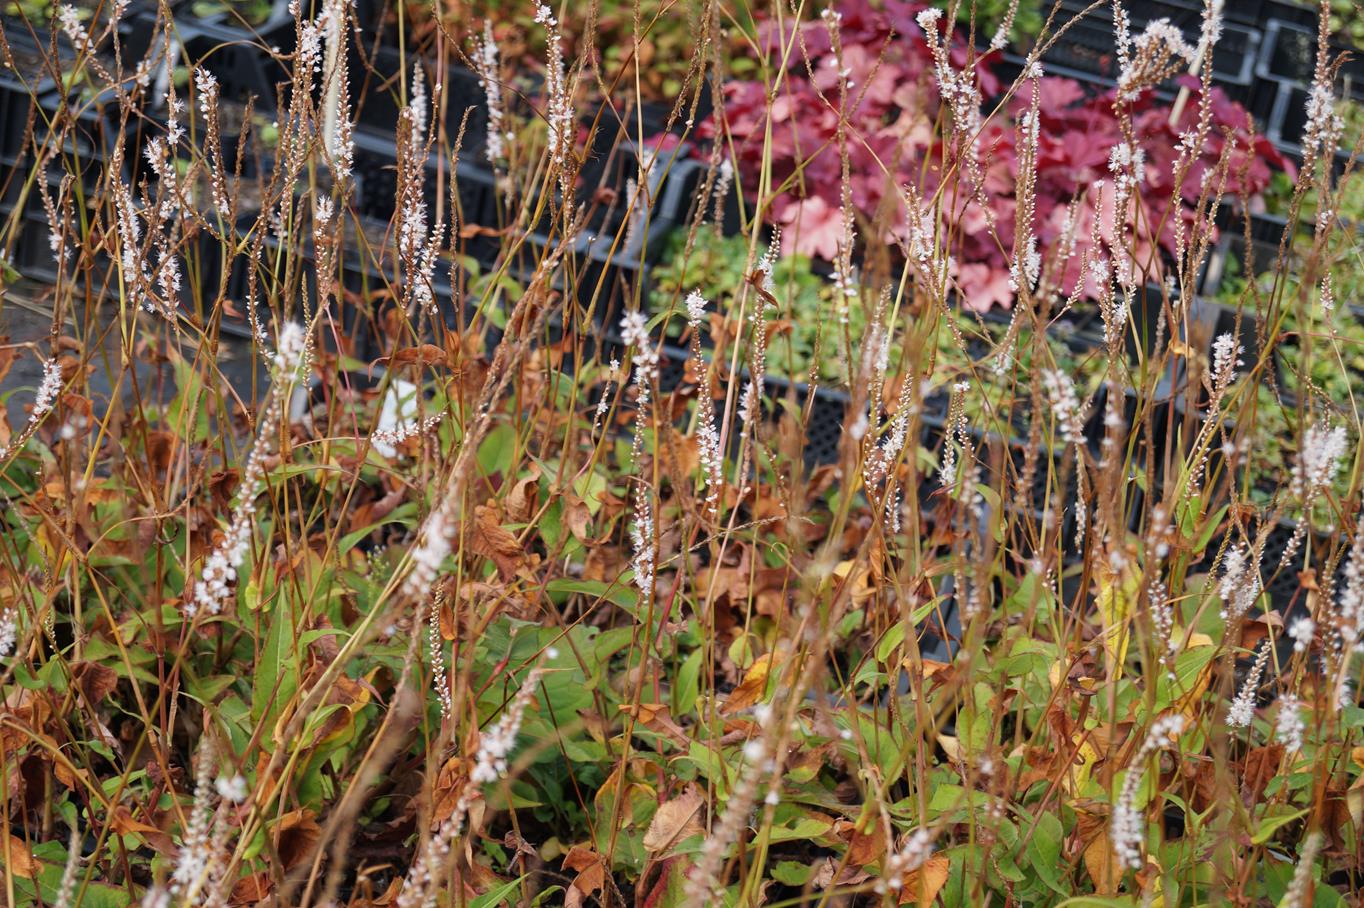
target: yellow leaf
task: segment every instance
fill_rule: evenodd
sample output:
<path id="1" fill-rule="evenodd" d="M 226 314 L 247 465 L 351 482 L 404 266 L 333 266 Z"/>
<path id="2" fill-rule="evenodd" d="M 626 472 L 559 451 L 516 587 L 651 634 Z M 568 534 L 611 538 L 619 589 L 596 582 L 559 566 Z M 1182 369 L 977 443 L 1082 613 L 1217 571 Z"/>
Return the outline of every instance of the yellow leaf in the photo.
<path id="1" fill-rule="evenodd" d="M 1357 829 L 1361 826 L 1361 822 L 1364 818 L 1364 775 L 1353 782 L 1346 792 L 1346 804 L 1353 825 Z"/>
<path id="2" fill-rule="evenodd" d="M 948 759 L 955 763 L 961 762 L 964 756 L 963 751 L 958 738 L 940 733 L 937 738 L 939 744 L 942 748 Z"/>
<path id="3" fill-rule="evenodd" d="M 1066 783 L 1066 787 L 1071 795 L 1077 795 L 1089 781 L 1092 770 L 1099 757 L 1097 748 L 1089 737 L 1085 737 L 1084 741 L 1079 745 L 1077 756 L 1080 763 L 1070 769 Z"/>
<path id="4" fill-rule="evenodd" d="M 765 691 L 770 672 L 775 665 L 773 654 L 766 654 L 759 657 L 747 671 L 741 682 L 731 693 L 721 708 L 721 714 L 729 715 L 754 705 L 760 700 Z"/>
<path id="5" fill-rule="evenodd" d="M 1103 620 L 1103 641 L 1105 652 L 1110 664 L 1120 665 L 1124 660 L 1130 637 L 1128 625 L 1137 596 L 1140 577 L 1128 566 L 1121 567 L 1116 573 L 1109 571 L 1105 564 L 1098 579 L 1097 603 Z"/>

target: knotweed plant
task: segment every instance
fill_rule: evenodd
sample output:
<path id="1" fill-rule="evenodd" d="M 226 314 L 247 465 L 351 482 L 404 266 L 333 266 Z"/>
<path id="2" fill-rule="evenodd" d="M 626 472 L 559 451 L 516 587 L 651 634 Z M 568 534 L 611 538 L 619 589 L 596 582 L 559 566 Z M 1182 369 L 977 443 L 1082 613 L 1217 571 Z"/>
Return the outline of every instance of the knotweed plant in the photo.
<path id="1" fill-rule="evenodd" d="M 1223 3 L 1178 23 L 1128 0 L 1093 7 L 858 0 L 808 5 L 632 0 L 484 5 L 295 3 L 259 17 L 246 5 L 153 3 L 38 5 L 18 0 L 0 13 L 0 492 L 0 863 L 5 904 L 77 906 L 818 905 L 1296 905 L 1357 903 L 1364 720 L 1364 460 L 1360 457 L 1357 206 L 1350 68 L 1325 25 L 1302 83 L 1304 138 L 1290 161 L 1221 85 Z M 1058 54 L 1110 23 L 1114 79 L 1103 87 L 1064 77 Z M 1285 213 L 1267 245 L 1267 209 Z"/>

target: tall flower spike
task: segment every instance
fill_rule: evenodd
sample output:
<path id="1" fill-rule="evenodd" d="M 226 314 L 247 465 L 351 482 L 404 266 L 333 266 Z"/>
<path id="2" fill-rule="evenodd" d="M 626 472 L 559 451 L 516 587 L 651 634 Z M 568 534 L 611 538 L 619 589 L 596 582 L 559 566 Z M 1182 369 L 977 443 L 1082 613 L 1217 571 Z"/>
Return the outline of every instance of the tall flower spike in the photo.
<path id="1" fill-rule="evenodd" d="M 1271 650 L 1268 645 L 1262 645 L 1249 673 L 1228 710 L 1226 720 L 1228 725 L 1234 728 L 1248 728 L 1253 720 L 1256 699 L 1262 675 L 1266 667 Z"/>
<path id="2" fill-rule="evenodd" d="M 1301 703 L 1296 696 L 1290 693 L 1284 693 L 1278 699 L 1278 710 L 1275 726 L 1275 737 L 1292 754 L 1302 750 L 1303 739 L 1306 728 L 1302 715 Z"/>
<path id="3" fill-rule="evenodd" d="M 184 904 L 196 904 L 199 893 L 204 891 L 215 868 L 216 858 L 212 850 L 215 788 L 213 781 L 217 755 L 210 739 L 205 735 L 199 752 L 193 801 L 177 861 L 171 876 L 171 895 L 182 897 Z"/>
<path id="4" fill-rule="evenodd" d="M 1347 433 L 1343 426 L 1332 427 L 1325 421 L 1318 423 L 1307 430 L 1294 468 L 1292 480 L 1292 493 L 1307 503 L 1331 485 L 1347 450 Z"/>
<path id="5" fill-rule="evenodd" d="M 1344 650 L 1354 650 L 1364 646 L 1364 514 L 1360 514 L 1344 571 L 1344 580 L 1338 595 L 1335 617 L 1339 637 Z"/>
<path id="6" fill-rule="evenodd" d="M 1168 19 L 1161 18 L 1151 21 L 1133 43 L 1131 57 L 1122 64 L 1118 79 L 1119 98 L 1129 102 L 1137 100 L 1143 90 L 1154 86 L 1183 68 L 1192 65 L 1197 59 L 1196 50 L 1187 43 L 1181 31 L 1170 23 Z"/>
<path id="7" fill-rule="evenodd" d="M 1171 746 L 1170 737 L 1183 731 L 1186 717 L 1176 713 L 1157 719 L 1150 728 L 1147 736 L 1128 768 L 1118 799 L 1113 808 L 1110 837 L 1116 855 L 1123 866 L 1139 870 L 1143 865 L 1142 853 L 1145 840 L 1145 818 L 1135 804 L 1139 785 L 1144 772 L 1144 763 L 1154 754 Z"/>
<path id="8" fill-rule="evenodd" d="M 481 734 L 472 770 L 456 801 L 453 812 L 428 839 L 408 873 L 396 903 L 397 908 L 416 908 L 436 905 L 443 874 L 442 870 L 452 851 L 452 845 L 461 832 L 469 809 L 482 786 L 500 779 L 508 770 L 508 759 L 514 747 L 526 710 L 538 687 L 545 670 L 543 663 L 532 669 L 496 726 Z M 557 658 L 557 651 L 551 647 L 544 652 L 548 661 Z"/>
<path id="9" fill-rule="evenodd" d="M 488 125 L 485 152 L 488 162 L 495 167 L 505 163 L 507 148 L 513 137 L 505 125 L 505 112 L 501 82 L 499 51 L 494 37 L 491 20 L 485 20 L 481 40 L 475 39 L 473 64 L 484 92 L 488 115 Z"/>
<path id="10" fill-rule="evenodd" d="M 215 615 L 221 612 L 232 594 L 232 588 L 249 547 L 256 510 L 255 500 L 264 487 L 265 460 L 271 448 L 270 439 L 278 430 L 288 390 L 308 356 L 307 334 L 301 325 L 290 323 L 280 333 L 278 349 L 274 359 L 274 388 L 246 462 L 238 492 L 238 502 L 231 515 L 228 527 L 215 547 L 207 557 L 191 597 L 184 607 L 186 617 L 193 619 L 202 611 Z"/>
<path id="11" fill-rule="evenodd" d="M 1042 374 L 1043 384 L 1063 438 L 1069 444 L 1079 446 L 1083 444 L 1083 415 L 1073 382 L 1069 376 L 1059 370 L 1044 370 Z"/>
<path id="12" fill-rule="evenodd" d="M 1249 550 L 1239 545 L 1234 545 L 1228 549 L 1223 561 L 1223 575 L 1219 585 L 1219 594 L 1224 604 L 1220 615 L 1227 620 L 1240 617 L 1248 612 L 1258 598 L 1262 589 L 1259 564 L 1260 554 L 1256 549 Z"/>
<path id="13" fill-rule="evenodd" d="M 929 829 L 921 827 L 908 837 L 900 848 L 887 857 L 881 876 L 875 884 L 876 891 L 880 894 L 898 893 L 904 886 L 906 876 L 921 867 L 933 853 L 934 834 Z"/>
<path id="14" fill-rule="evenodd" d="M 701 367 L 704 373 L 703 385 L 698 394 L 698 420 L 697 437 L 699 452 L 699 464 L 702 470 L 705 484 L 707 509 L 712 516 L 716 512 L 722 480 L 722 462 L 719 434 L 716 424 L 714 401 L 710 388 L 709 374 L 702 363 Z M 706 301 L 699 291 L 692 291 L 685 300 L 688 320 L 691 331 L 691 354 L 699 363 L 701 359 L 700 334 L 706 310 Z"/>
<path id="15" fill-rule="evenodd" d="M 35 434 L 45 418 L 55 405 L 62 388 L 63 382 L 61 367 L 56 359 L 52 358 L 44 362 L 42 380 L 36 392 L 27 424 L 7 445 L 0 445 L 0 458 L 4 458 L 21 447 Z"/>
<path id="16" fill-rule="evenodd" d="M 558 170 L 562 190 L 567 195 L 568 190 L 566 166 L 567 156 L 572 138 L 573 112 L 572 92 L 568 83 L 559 24 L 551 9 L 544 2 L 537 2 L 535 22 L 545 27 L 547 35 L 548 58 L 546 72 L 546 83 L 548 138 L 551 163 Z"/>
<path id="17" fill-rule="evenodd" d="M 7 607 L 0 615 L 0 658 L 7 658 L 14 652 L 16 644 L 18 631 L 15 610 L 11 607 Z"/>
<path id="18" fill-rule="evenodd" d="M 744 762 L 724 808 L 704 842 L 693 870 L 686 882 L 682 904 L 693 905 L 724 905 L 723 882 L 720 878 L 729 848 L 738 838 L 758 802 L 759 788 L 764 777 L 772 778 L 777 768 L 777 764 L 766 741 L 760 736 L 749 740 L 742 750 Z"/>

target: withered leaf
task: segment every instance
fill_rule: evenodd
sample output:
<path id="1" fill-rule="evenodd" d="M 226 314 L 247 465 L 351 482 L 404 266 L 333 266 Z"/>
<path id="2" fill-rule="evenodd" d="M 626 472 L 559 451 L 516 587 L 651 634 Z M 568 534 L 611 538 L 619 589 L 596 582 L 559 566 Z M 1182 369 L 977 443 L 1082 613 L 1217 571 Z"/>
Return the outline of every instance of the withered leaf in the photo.
<path id="1" fill-rule="evenodd" d="M 650 853 L 663 853 L 687 837 L 704 832 L 699 819 L 704 800 L 702 794 L 690 787 L 685 793 L 660 805 L 645 834 L 642 845 Z"/>
<path id="2" fill-rule="evenodd" d="M 391 365 L 434 365 L 447 364 L 447 355 L 445 349 L 433 344 L 422 344 L 417 346 L 402 349 L 394 352 L 388 360 Z"/>
<path id="3" fill-rule="evenodd" d="M 721 714 L 729 715 L 752 706 L 758 703 L 765 691 L 770 672 L 774 666 L 774 654 L 764 654 L 757 659 L 745 674 L 741 682 L 731 693 L 721 708 Z"/>
<path id="4" fill-rule="evenodd" d="M 264 901 L 269 897 L 273 889 L 273 884 L 267 872 L 260 871 L 240 879 L 232 888 L 229 899 L 231 905 L 238 906 L 255 905 Z"/>
<path id="5" fill-rule="evenodd" d="M 72 670 L 80 689 L 90 704 L 98 704 L 116 688 L 118 680 L 117 671 L 96 662 L 83 661 L 74 664 Z"/>
<path id="6" fill-rule="evenodd" d="M 605 867 L 600 855 L 588 848 L 580 845 L 574 845 L 565 856 L 562 866 L 563 870 L 576 870 L 577 874 L 565 896 L 565 906 L 581 906 L 585 900 L 603 889 L 605 882 Z"/>
<path id="7" fill-rule="evenodd" d="M 305 860 L 311 858 L 313 851 L 320 839 L 320 828 L 315 819 L 312 812 L 306 809 L 298 809 L 284 815 L 274 829 L 273 835 L 277 851 L 285 869 L 290 869 Z"/>
<path id="8" fill-rule="evenodd" d="M 8 843 L 7 848 L 0 852 L 0 859 L 14 875 L 30 879 L 36 876 L 40 868 L 38 863 L 23 840 L 12 834 L 8 834 Z"/>
<path id="9" fill-rule="evenodd" d="M 899 904 L 917 903 L 922 908 L 932 905 L 939 893 L 945 885 L 949 876 L 950 862 L 945 855 L 932 855 L 920 867 L 906 875 L 899 894 Z"/>
<path id="10" fill-rule="evenodd" d="M 488 506 L 479 506 L 475 512 L 475 523 L 469 546 L 475 553 L 489 558 L 493 561 L 499 575 L 504 581 L 514 578 L 525 560 L 525 552 L 516 537 L 498 523 L 496 510 Z"/>

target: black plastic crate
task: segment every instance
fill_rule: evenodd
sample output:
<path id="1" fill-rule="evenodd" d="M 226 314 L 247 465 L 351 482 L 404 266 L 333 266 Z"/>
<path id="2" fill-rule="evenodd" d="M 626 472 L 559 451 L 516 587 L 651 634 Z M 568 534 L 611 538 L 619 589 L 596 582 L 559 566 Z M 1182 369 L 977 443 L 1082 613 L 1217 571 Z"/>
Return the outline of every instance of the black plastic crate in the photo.
<path id="1" fill-rule="evenodd" d="M 67 222 L 60 201 L 58 181 L 49 181 L 48 190 L 59 221 L 67 232 L 66 238 L 67 262 L 59 269 L 51 241 L 51 224 L 39 190 L 36 186 L 31 186 L 25 196 L 22 186 L 14 183 L 0 201 L 0 255 L 7 246 L 10 250 L 9 264 L 23 276 L 49 284 L 62 280 L 88 286 L 98 293 L 108 289 L 110 261 L 105 251 L 88 249 L 82 238 L 83 224 L 76 197 L 71 197 L 76 216 L 75 221 Z M 8 246 L 12 236 L 14 243 Z"/>
<path id="2" fill-rule="evenodd" d="M 35 118 L 35 129 L 42 129 L 43 123 L 42 114 L 35 110 L 39 100 L 54 93 L 58 85 L 50 73 L 46 55 L 25 38 L 7 31 L 5 35 L 14 67 L 0 54 L 0 157 L 12 161 L 24 153 L 26 126 L 31 116 Z"/>
<path id="3" fill-rule="evenodd" d="M 1303 86 L 1285 82 L 1276 84 L 1275 102 L 1267 122 L 1266 135 L 1280 151 L 1293 158 L 1299 167 L 1303 162 L 1303 150 L 1302 141 L 1307 123 L 1307 107 L 1309 90 Z M 1332 170 L 1336 179 L 1343 175 L 1352 154 L 1357 153 L 1357 149 L 1341 146 L 1336 149 L 1332 163 Z"/>
<path id="4" fill-rule="evenodd" d="M 4 250 L 12 242 L 11 251 L 7 258 L 9 265 L 21 275 L 46 283 L 55 283 L 58 278 L 58 270 L 49 242 L 50 231 L 48 221 L 39 204 L 36 212 L 30 204 L 19 210 L 14 205 L 0 204 L 0 255 L 4 255 Z"/>
<path id="5" fill-rule="evenodd" d="M 436 149 L 427 157 L 424 187 L 424 197 L 429 213 L 434 213 L 438 201 L 447 213 L 450 205 L 450 187 L 456 187 L 460 208 L 459 224 L 497 227 L 496 178 L 492 171 L 467 154 L 461 154 L 457 170 L 452 169 L 452 161 Z M 354 136 L 354 171 L 362 186 L 357 198 L 359 210 L 367 216 L 385 220 L 392 219 L 397 209 L 398 169 L 392 133 L 385 135 L 365 129 L 357 129 Z M 490 245 L 487 237 L 479 237 L 471 242 L 470 253 L 481 261 L 487 261 L 488 253 L 496 251 L 496 242 Z M 445 220 L 448 226 L 453 219 L 447 214 Z"/>
<path id="6" fill-rule="evenodd" d="M 1249 246 L 1247 242 L 1244 220 L 1241 215 L 1229 212 L 1219 223 L 1220 238 L 1208 256 L 1206 267 L 1200 281 L 1200 294 L 1203 299 L 1211 299 L 1228 277 L 1247 277 L 1246 264 L 1250 265 L 1250 276 L 1258 276 L 1276 267 L 1280 245 L 1288 223 L 1285 217 L 1263 214 L 1251 215 Z"/>
<path id="7" fill-rule="evenodd" d="M 613 331 L 622 312 L 635 308 L 634 300 L 649 300 L 651 267 L 666 246 L 669 234 L 684 223 L 697 187 L 697 163 L 682 156 L 682 148 L 663 153 L 656 162 L 633 218 L 637 219 L 634 228 L 624 225 L 624 209 L 630 204 L 623 185 L 616 189 L 618 203 L 614 214 L 593 218 L 587 229 L 576 237 L 573 250 L 560 269 L 557 288 L 565 295 L 565 305 L 576 307 L 575 322 L 599 325 Z M 561 241 L 554 234 L 534 233 L 528 238 L 528 258 L 538 259 L 550 245 Z M 629 170 L 623 163 L 618 171 L 605 168 L 595 171 L 596 184 L 585 177 L 582 187 L 608 187 L 613 173 L 618 180 Z M 517 271 L 524 278 L 533 270 L 533 265 L 522 265 Z"/>
<path id="8" fill-rule="evenodd" d="M 53 62 L 47 59 L 47 50 L 40 50 L 24 39 L 14 39 L 9 43 L 16 66 L 31 68 L 22 74 L 0 67 L 0 189 L 29 178 L 37 157 L 36 148 L 50 155 L 48 176 L 55 179 L 67 173 L 76 177 L 82 197 L 93 195 L 102 179 L 106 165 L 114 158 L 114 143 L 118 133 L 116 100 L 112 90 L 92 94 L 82 82 L 75 82 L 67 92 L 50 76 Z M 58 46 L 56 65 L 63 67 L 66 79 L 74 59 L 66 48 Z M 62 123 L 60 145 L 51 140 L 53 123 Z"/>
<path id="9" fill-rule="evenodd" d="M 289 0 L 241 3 L 233 0 L 180 0 L 171 7 L 177 25 L 191 26 L 197 33 L 206 35 L 221 43 L 255 45 L 286 50 L 292 45 L 296 30 L 295 20 L 289 9 Z"/>
<path id="10" fill-rule="evenodd" d="M 391 136 L 397 128 L 404 85 L 410 90 L 414 66 L 421 69 L 426 89 L 428 122 L 440 111 L 433 109 L 433 85 L 440 83 L 445 113 L 443 125 L 448 141 L 453 144 L 463 123 L 465 130 L 464 143 L 460 151 L 461 159 L 481 158 L 488 127 L 488 115 L 486 97 L 478 75 L 462 65 L 452 63 L 440 74 L 432 62 L 410 51 L 404 55 L 394 48 L 384 47 L 371 57 L 352 45 L 349 67 L 351 85 L 350 94 L 359 125 Z"/>
<path id="11" fill-rule="evenodd" d="M 340 334 L 349 340 L 351 351 L 357 356 L 373 358 L 390 352 L 393 346 L 407 346 L 410 339 L 389 336 L 385 311 L 406 301 L 403 277 L 398 272 L 390 224 L 368 218 L 358 219 L 365 241 L 363 249 L 356 233 L 356 222 L 347 216 L 337 295 L 341 300 L 340 312 L 334 315 Z M 317 300 L 316 255 L 311 237 L 291 243 L 286 251 L 273 235 L 263 243 L 256 270 L 258 314 L 266 320 L 284 301 Z M 447 255 L 437 259 L 431 287 L 434 303 L 447 330 L 462 330 L 473 316 L 456 297 L 461 279 L 457 267 Z M 243 252 L 230 261 L 226 295 L 243 309 L 249 296 L 250 257 Z M 248 337 L 250 327 L 243 310 L 241 319 L 223 320 L 223 333 Z M 423 341 L 440 341 L 434 325 L 428 325 Z M 423 312 L 420 320 L 425 324 L 429 317 Z"/>
<path id="12" fill-rule="evenodd" d="M 1304 25 L 1282 20 L 1271 21 L 1266 26 L 1263 40 L 1254 73 L 1260 78 L 1307 87 L 1314 81 L 1318 44 L 1318 31 L 1315 19 Z M 1341 46 L 1333 43 L 1327 48 L 1331 61 L 1341 60 L 1336 76 L 1336 89 L 1344 95 L 1356 99 L 1364 99 L 1364 62 L 1357 49 Z"/>
<path id="13" fill-rule="evenodd" d="M 1306 27 L 1275 19 L 1267 24 L 1264 39 L 1255 69 L 1256 75 L 1263 79 L 1293 82 L 1303 85 L 1310 84 L 1315 72 L 1318 33 L 1315 25 Z"/>
<path id="14" fill-rule="evenodd" d="M 1059 21 L 1070 25 L 1043 57 L 1048 74 L 1097 78 L 1105 84 L 1115 84 L 1118 74 L 1118 62 L 1112 9 L 1104 4 L 1082 15 L 1087 4 L 1063 3 Z M 1241 100 L 1247 97 L 1253 82 L 1254 69 L 1261 42 L 1261 31 L 1252 27 L 1227 23 L 1223 27 L 1221 38 L 1213 49 L 1213 80 Z M 1152 20 L 1165 19 L 1181 31 L 1190 45 L 1197 46 L 1200 37 L 1203 15 L 1203 4 L 1164 1 L 1135 4 L 1129 9 L 1130 27 L 1133 33 L 1140 33 Z"/>
<path id="15" fill-rule="evenodd" d="M 182 156 L 191 140 L 205 152 L 207 123 L 197 101 L 197 90 L 192 88 L 192 70 L 201 68 L 217 80 L 219 138 L 225 172 L 235 173 L 240 162 L 242 175 L 253 176 L 262 169 L 269 171 L 274 155 L 263 146 L 262 127 L 274 120 L 281 90 L 289 85 L 289 75 L 284 63 L 258 46 L 242 41 L 228 42 L 193 25 L 178 25 L 171 49 L 171 66 L 185 70 L 176 94 L 185 106 L 179 117 L 179 127 L 186 132 L 179 149 Z M 142 153 L 153 138 L 165 139 L 167 118 L 163 93 L 154 90 L 149 93 L 143 116 L 130 120 L 124 144 L 125 162 L 134 185 L 155 177 Z M 245 114 L 249 105 L 254 121 L 247 133 Z M 163 60 L 164 49 L 157 49 L 158 60 Z M 241 139 L 249 133 L 249 140 L 245 145 Z"/>
<path id="16" fill-rule="evenodd" d="M 1306 26 L 1315 29 L 1317 20 L 1318 7 L 1313 4 L 1296 2 L 1296 0 L 1255 0 L 1255 2 L 1225 4 L 1223 15 L 1227 21 L 1263 28 L 1273 21 L 1277 21 Z"/>

